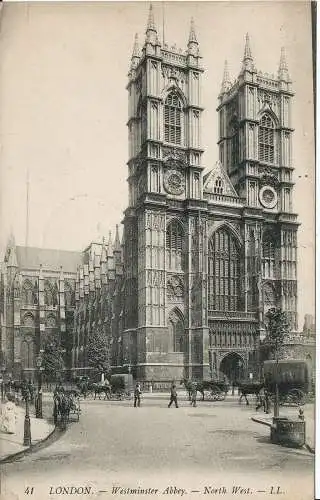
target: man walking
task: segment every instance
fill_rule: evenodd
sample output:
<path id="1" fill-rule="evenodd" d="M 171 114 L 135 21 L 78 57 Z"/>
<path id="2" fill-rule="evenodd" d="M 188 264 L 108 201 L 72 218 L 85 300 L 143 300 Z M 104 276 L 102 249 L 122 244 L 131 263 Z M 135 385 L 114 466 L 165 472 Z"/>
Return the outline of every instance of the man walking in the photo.
<path id="1" fill-rule="evenodd" d="M 174 401 L 176 408 L 178 408 L 177 397 L 177 393 L 176 386 L 173 382 L 172 384 L 170 394 L 170 401 L 168 405 L 168 407 L 169 409 Z"/>
<path id="2" fill-rule="evenodd" d="M 191 406 L 196 407 L 197 393 L 197 388 L 196 383 L 194 383 L 192 384 L 191 399 Z"/>
<path id="3" fill-rule="evenodd" d="M 135 387 L 134 394 L 134 407 L 140 407 L 141 395 L 141 390 L 139 382 L 138 384 L 137 382 Z"/>

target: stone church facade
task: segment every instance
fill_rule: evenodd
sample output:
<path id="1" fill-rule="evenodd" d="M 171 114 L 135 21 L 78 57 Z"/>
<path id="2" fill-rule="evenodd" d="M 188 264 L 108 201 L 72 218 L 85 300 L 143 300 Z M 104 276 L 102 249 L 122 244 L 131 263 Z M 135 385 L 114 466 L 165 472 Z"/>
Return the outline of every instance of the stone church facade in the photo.
<path id="1" fill-rule="evenodd" d="M 186 53 L 160 43 L 151 8 L 143 47 L 141 53 L 135 40 L 128 81 L 129 107 L 129 158 L 128 163 L 129 205 L 124 216 L 124 322 L 121 342 L 138 379 L 157 380 L 187 377 L 202 378 L 217 376 L 222 372 L 233 378 L 256 371 L 258 344 L 265 334 L 264 313 L 271 307 L 278 306 L 287 312 L 293 331 L 297 326 L 297 279 L 296 275 L 297 217 L 292 210 L 292 171 L 291 144 L 292 140 L 291 105 L 293 94 L 285 56 L 282 51 L 277 77 L 257 72 L 247 35 L 241 70 L 235 82 L 231 83 L 226 65 L 217 109 L 219 124 L 219 160 L 212 170 L 205 174 L 202 162 L 201 125 L 202 106 L 201 89 L 204 71 L 195 29 L 192 22 Z"/>
<path id="2" fill-rule="evenodd" d="M 219 131 L 217 151 L 219 160 L 211 170 L 204 173 L 201 119 L 203 108 L 201 97 L 204 70 L 195 28 L 192 21 L 185 53 L 160 42 L 151 6 L 143 48 L 140 52 L 136 36 L 128 77 L 129 114 L 128 119 L 129 144 L 128 173 L 129 202 L 123 218 L 123 235 L 121 244 L 117 228 L 114 241 L 93 243 L 83 252 L 53 252 L 47 264 L 45 250 L 37 249 L 11 250 L 15 245 L 9 245 L 2 272 L 2 351 L 6 353 L 12 367 L 31 368 L 34 363 L 26 344 L 34 342 L 33 354 L 39 351 L 46 333 L 55 331 L 66 347 L 68 365 L 74 375 L 88 371 L 87 349 L 89 336 L 97 329 L 107 337 L 112 368 L 131 372 L 140 381 L 168 381 L 185 378 L 204 379 L 225 375 L 230 379 L 248 376 L 249 371 L 258 376 L 260 340 L 265 336 L 264 315 L 270 307 L 278 307 L 287 312 L 292 331 L 297 330 L 297 216 L 292 209 L 292 141 L 291 104 L 293 90 L 283 50 L 277 75 L 267 75 L 257 71 L 247 35 L 240 74 L 232 83 L 226 63 L 217 108 Z M 29 255 L 38 250 L 37 263 L 30 264 L 30 256 L 21 260 L 21 255 Z"/>

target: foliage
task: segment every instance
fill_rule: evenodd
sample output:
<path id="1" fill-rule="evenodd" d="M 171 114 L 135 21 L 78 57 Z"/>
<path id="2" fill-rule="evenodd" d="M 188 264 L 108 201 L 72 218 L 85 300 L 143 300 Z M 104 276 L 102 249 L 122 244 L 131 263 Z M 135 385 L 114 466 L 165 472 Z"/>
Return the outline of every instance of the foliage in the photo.
<path id="1" fill-rule="evenodd" d="M 282 356 L 283 352 L 284 344 L 289 332 L 289 324 L 286 313 L 278 308 L 272 308 L 267 312 L 265 317 L 266 321 L 266 337 L 262 343 L 261 348 L 262 356 L 266 359 L 278 359 Z"/>
<path id="2" fill-rule="evenodd" d="M 108 343 L 108 340 L 104 333 L 97 331 L 88 338 L 87 357 L 89 366 L 93 367 L 97 372 L 102 373 L 108 373 L 110 370 L 110 355 Z"/>
<path id="3" fill-rule="evenodd" d="M 42 357 L 42 362 L 41 366 L 45 375 L 48 380 L 57 380 L 60 378 L 61 374 L 65 367 L 63 355 L 64 352 L 59 343 L 53 336 L 47 340 L 44 347 L 44 351 Z"/>

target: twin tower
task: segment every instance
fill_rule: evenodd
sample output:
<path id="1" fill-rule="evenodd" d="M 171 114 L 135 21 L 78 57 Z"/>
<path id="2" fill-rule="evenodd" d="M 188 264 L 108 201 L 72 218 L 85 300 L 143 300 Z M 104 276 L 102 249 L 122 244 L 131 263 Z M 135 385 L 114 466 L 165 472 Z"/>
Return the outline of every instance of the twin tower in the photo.
<path id="1" fill-rule="evenodd" d="M 129 146 L 128 172 L 129 202 L 124 218 L 124 303 L 121 338 L 117 340 L 122 345 L 122 363 L 130 365 L 136 377 L 141 380 L 166 381 L 185 377 L 208 378 L 225 375 L 230 379 L 257 372 L 259 343 L 265 332 L 264 315 L 270 307 L 280 307 L 288 313 L 292 329 L 296 328 L 297 291 L 296 262 L 298 216 L 292 212 L 292 164 L 291 83 L 283 49 L 277 76 L 267 75 L 257 71 L 247 35 L 241 69 L 236 82 L 231 82 L 226 64 L 217 108 L 219 128 L 217 164 L 204 175 L 201 119 L 203 108 L 201 93 L 204 70 L 195 28 L 192 20 L 186 52 L 179 51 L 160 42 L 151 5 L 143 46 L 140 50 L 136 36 L 128 77 L 129 114 L 128 118 Z"/>

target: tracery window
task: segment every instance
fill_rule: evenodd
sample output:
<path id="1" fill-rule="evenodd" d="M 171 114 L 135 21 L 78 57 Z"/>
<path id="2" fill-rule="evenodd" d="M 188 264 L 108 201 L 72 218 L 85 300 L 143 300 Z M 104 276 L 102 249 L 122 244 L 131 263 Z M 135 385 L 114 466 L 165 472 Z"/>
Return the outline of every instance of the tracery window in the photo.
<path id="1" fill-rule="evenodd" d="M 215 310 L 234 311 L 239 310 L 240 306 L 240 252 L 237 241 L 230 231 L 224 228 L 220 228 L 214 234 L 209 242 L 208 263 L 208 306 L 209 310 Z"/>
<path id="2" fill-rule="evenodd" d="M 272 232 L 266 231 L 263 236 L 263 247 L 262 251 L 263 255 L 263 276 L 266 278 L 274 278 L 275 256 L 275 247 L 274 236 Z"/>
<path id="3" fill-rule="evenodd" d="M 178 221 L 172 221 L 168 226 L 166 232 L 166 255 L 167 269 L 182 270 L 183 241 L 183 229 Z"/>
<path id="4" fill-rule="evenodd" d="M 28 280 L 26 280 L 23 285 L 22 292 L 22 304 L 25 306 L 33 305 L 34 303 L 33 292 L 33 288 L 32 283 Z"/>
<path id="5" fill-rule="evenodd" d="M 177 144 L 181 144 L 182 138 L 182 105 L 180 100 L 178 96 L 175 92 L 171 92 L 167 97 L 165 101 L 164 112 L 164 129 L 165 141 L 170 143 Z"/>
<path id="6" fill-rule="evenodd" d="M 259 147 L 259 160 L 270 163 L 274 163 L 275 159 L 275 127 L 274 123 L 272 119 L 268 114 L 264 114 L 261 119 L 259 125 L 259 133 L 258 137 Z"/>

